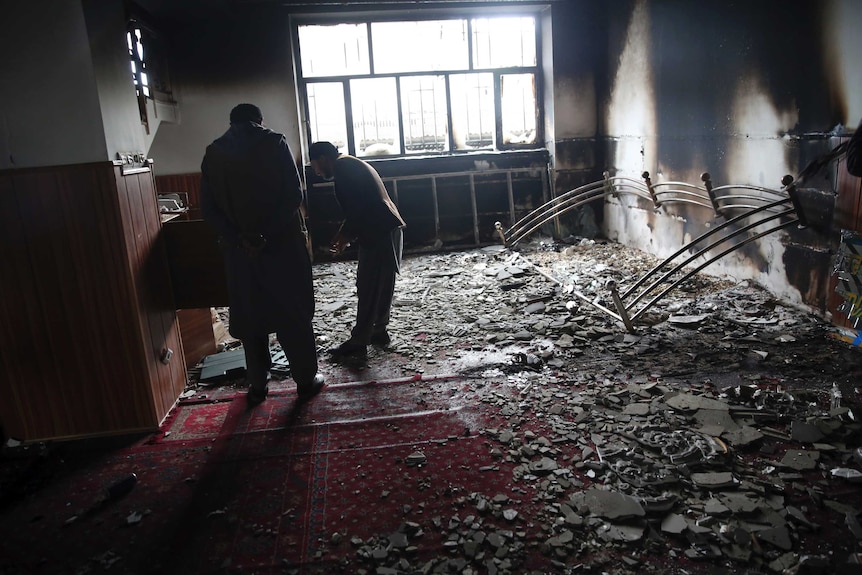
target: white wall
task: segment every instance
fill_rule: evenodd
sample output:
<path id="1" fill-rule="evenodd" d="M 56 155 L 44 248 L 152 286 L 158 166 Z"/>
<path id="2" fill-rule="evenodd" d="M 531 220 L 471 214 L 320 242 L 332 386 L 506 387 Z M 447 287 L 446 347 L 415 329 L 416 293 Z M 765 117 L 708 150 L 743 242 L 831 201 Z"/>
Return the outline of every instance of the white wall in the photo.
<path id="1" fill-rule="evenodd" d="M 185 27 L 182 34 L 172 39 L 172 86 L 179 105 L 179 123 L 161 125 L 149 150 L 157 175 L 192 173 L 199 172 L 206 146 L 228 129 L 230 109 L 246 101 L 262 108 L 265 126 L 285 134 L 295 156 L 300 153 L 300 136 L 289 36 L 289 21 L 286 11 L 263 9 L 258 11 L 244 12 L 229 20 L 222 19 L 216 22 L 200 21 Z"/>
<path id="2" fill-rule="evenodd" d="M 98 0 L 84 0 L 83 5 L 95 72 L 101 115 L 104 126 L 104 137 L 108 159 L 115 159 L 118 152 L 146 152 L 145 128 L 141 122 L 134 85 L 132 80 L 126 35 L 126 17 L 123 3 Z M 149 116 L 151 133 L 158 129 L 158 121 Z"/>
<path id="3" fill-rule="evenodd" d="M 16 0 L 3 3 L 3 17 L 0 21 L 0 151 L 0 169 L 73 164 L 106 160 L 107 154 L 102 117 L 96 86 L 96 78 L 81 3 L 74 0 Z"/>

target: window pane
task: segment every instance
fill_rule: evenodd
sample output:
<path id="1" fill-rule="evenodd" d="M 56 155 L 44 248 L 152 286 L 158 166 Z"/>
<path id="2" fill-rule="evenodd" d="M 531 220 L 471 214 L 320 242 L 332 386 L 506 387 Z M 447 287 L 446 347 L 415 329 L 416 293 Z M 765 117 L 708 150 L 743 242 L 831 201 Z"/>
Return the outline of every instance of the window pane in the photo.
<path id="1" fill-rule="evenodd" d="M 501 79 L 501 103 L 503 139 L 505 144 L 526 144 L 536 142 L 537 111 L 534 74 L 502 74 Z"/>
<path id="2" fill-rule="evenodd" d="M 395 22 L 384 22 L 372 23 L 372 47 L 375 73 L 387 73 L 446 70 L 467 70 L 469 63 L 466 20 L 443 20 L 441 21 Z"/>
<path id="3" fill-rule="evenodd" d="M 531 17 L 506 17 L 489 19 L 476 19 L 472 20 L 473 32 L 473 56 L 475 68 L 495 68 L 521 66 L 535 66 L 537 62 L 536 57 L 536 45 L 535 20 Z"/>
<path id="4" fill-rule="evenodd" d="M 448 151 L 448 120 L 446 110 L 445 76 L 416 76 L 401 78 L 401 99 L 404 130 L 404 142 L 407 153 L 415 153 Z"/>
<path id="5" fill-rule="evenodd" d="M 335 145 L 341 153 L 348 153 L 346 113 L 344 98 L 343 84 L 339 82 L 329 82 L 325 83 L 315 83 L 307 85 L 308 103 L 308 115 L 312 141 L 328 141 Z"/>
<path id="6" fill-rule="evenodd" d="M 357 156 L 400 154 L 400 149 L 397 99 L 395 78 L 351 79 L 350 84 L 355 146 Z"/>
<path id="7" fill-rule="evenodd" d="M 363 24 L 339 24 L 335 25 L 320 25 L 300 26 L 298 32 L 300 47 L 302 73 L 303 77 L 313 77 L 362 74 L 369 74 L 367 26 Z"/>
<path id="8" fill-rule="evenodd" d="M 451 101 L 453 124 L 453 137 L 455 149 L 466 150 L 494 147 L 495 119 L 493 76 L 490 72 L 477 74 L 458 74 L 450 76 Z"/>

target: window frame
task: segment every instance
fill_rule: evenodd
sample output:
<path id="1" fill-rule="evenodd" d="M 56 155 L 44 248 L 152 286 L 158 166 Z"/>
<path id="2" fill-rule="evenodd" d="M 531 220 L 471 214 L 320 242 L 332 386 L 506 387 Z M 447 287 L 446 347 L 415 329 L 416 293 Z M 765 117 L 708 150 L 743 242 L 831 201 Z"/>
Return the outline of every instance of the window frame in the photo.
<path id="1" fill-rule="evenodd" d="M 351 79 L 380 78 L 395 78 L 395 90 L 397 102 L 399 153 L 382 156 L 365 156 L 373 159 L 386 158 L 413 158 L 427 155 L 436 157 L 449 155 L 545 148 L 544 133 L 542 38 L 542 6 L 531 5 L 505 10 L 478 9 L 444 13 L 408 14 L 399 12 L 371 13 L 362 16 L 340 17 L 333 14 L 295 17 L 291 19 L 291 35 L 294 54 L 294 66 L 303 135 L 307 143 L 312 143 L 311 123 L 309 114 L 308 85 L 316 83 L 341 83 L 343 88 L 347 154 L 357 155 L 350 85 Z M 433 21 L 438 20 L 467 20 L 467 36 L 468 64 L 466 69 L 447 69 L 377 74 L 373 57 L 373 44 L 372 23 L 394 21 Z M 299 39 L 299 27 L 311 25 L 332 25 L 339 24 L 363 24 L 367 27 L 369 74 L 303 77 L 302 57 Z M 401 78 L 415 76 L 436 76 L 443 76 L 445 85 L 446 115 L 448 145 L 445 151 L 408 152 L 405 140 Z M 453 131 L 452 97 L 450 82 L 451 75 L 490 73 L 492 77 L 494 108 L 494 144 L 488 148 L 470 149 L 456 149 Z M 474 61 L 474 36 L 473 19 L 490 18 L 495 17 L 528 17 L 533 19 L 536 62 L 533 66 L 515 66 L 495 68 L 478 68 Z M 504 143 L 503 130 L 501 77 L 510 74 L 532 74 L 534 81 L 536 125 L 535 140 L 530 143 Z"/>

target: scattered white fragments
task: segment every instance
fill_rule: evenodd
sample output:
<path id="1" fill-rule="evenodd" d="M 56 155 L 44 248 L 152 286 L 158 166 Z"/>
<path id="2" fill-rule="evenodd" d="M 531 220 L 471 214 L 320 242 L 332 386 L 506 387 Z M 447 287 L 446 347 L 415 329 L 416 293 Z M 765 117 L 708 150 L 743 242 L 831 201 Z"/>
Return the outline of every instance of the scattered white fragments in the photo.
<path id="1" fill-rule="evenodd" d="M 729 284 L 699 276 L 655 306 L 636 334 L 629 334 L 605 315 L 572 295 L 575 290 L 612 309 L 605 286 L 610 279 L 623 286 L 656 263 L 609 243 L 567 246 L 565 255 L 533 243 L 517 256 L 498 248 L 406 258 L 397 284 L 390 353 L 401 359 L 405 373 L 423 372 L 431 365 L 443 372 L 459 372 L 473 382 L 476 400 L 495 411 L 498 420 L 482 432 L 490 464 L 480 467 L 484 474 L 506 474 L 508 493 L 472 493 L 453 506 L 457 516 L 433 519 L 405 513 L 418 526 L 367 540 L 349 537 L 368 573 L 420 572 L 425 573 L 516 573 L 531 536 L 541 551 L 562 564 L 589 564 L 589 554 L 624 549 L 624 563 L 633 569 L 643 561 L 636 550 L 645 549 L 665 555 L 775 571 L 818 562 L 797 554 L 799 539 L 819 528 L 808 518 L 811 508 L 785 498 L 789 492 L 841 516 L 841 524 L 856 537 L 858 521 L 852 509 L 822 497 L 822 486 L 808 482 L 852 482 L 862 463 L 848 456 L 844 439 L 859 428 L 857 415 L 844 404 L 830 408 L 828 389 L 789 390 L 807 376 L 801 342 L 822 331 L 817 321 L 777 303 L 763 291 L 747 283 Z M 344 339 L 355 317 L 354 292 L 355 262 L 324 265 L 334 273 L 316 277 L 319 305 L 314 328 L 328 342 Z M 443 555 L 420 564 L 394 549 L 412 549 L 422 537 L 442 540 Z M 804 372 L 794 383 L 774 375 L 785 368 Z M 408 466 L 428 463 L 418 450 L 403 459 Z M 559 282 L 540 275 L 518 259 L 534 261 Z M 708 379 L 713 372 L 727 379 L 717 384 Z M 543 360 L 539 363 L 515 360 L 530 355 Z"/>

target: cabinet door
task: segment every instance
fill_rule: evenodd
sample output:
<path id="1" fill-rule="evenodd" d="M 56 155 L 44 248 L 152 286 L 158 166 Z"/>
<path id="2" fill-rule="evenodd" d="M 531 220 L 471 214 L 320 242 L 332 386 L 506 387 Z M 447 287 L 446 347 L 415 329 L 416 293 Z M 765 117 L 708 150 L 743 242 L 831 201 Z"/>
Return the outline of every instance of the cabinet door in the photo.
<path id="1" fill-rule="evenodd" d="M 177 309 L 192 309 L 228 306 L 228 293 L 222 253 L 217 244 L 217 236 L 212 227 L 202 220 L 184 220 L 176 219 L 163 224 L 162 228 L 171 275 L 174 297 Z"/>

